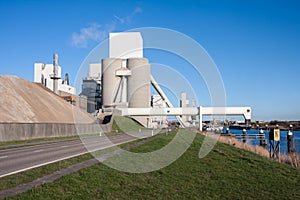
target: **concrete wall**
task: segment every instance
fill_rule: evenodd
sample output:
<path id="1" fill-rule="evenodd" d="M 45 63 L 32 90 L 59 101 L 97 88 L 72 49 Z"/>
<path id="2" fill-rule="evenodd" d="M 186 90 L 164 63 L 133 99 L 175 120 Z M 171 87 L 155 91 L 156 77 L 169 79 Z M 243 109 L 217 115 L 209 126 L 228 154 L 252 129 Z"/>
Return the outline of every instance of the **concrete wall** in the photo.
<path id="1" fill-rule="evenodd" d="M 90 63 L 89 74 L 89 78 L 97 80 L 101 80 L 102 70 L 102 64 L 100 63 Z"/>
<path id="2" fill-rule="evenodd" d="M 91 134 L 103 132 L 111 132 L 111 124 L 100 125 L 98 124 L 62 124 L 40 123 L 0 123 L 0 142 L 6 141 L 21 140 L 40 138 L 56 137 L 80 135 L 85 134 Z"/>

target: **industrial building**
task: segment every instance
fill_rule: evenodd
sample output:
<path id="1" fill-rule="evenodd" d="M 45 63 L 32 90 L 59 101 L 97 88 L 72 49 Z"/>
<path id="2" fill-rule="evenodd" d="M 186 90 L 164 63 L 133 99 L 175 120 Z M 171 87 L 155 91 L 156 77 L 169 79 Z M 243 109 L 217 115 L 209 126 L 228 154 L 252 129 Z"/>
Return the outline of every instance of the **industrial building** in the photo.
<path id="1" fill-rule="evenodd" d="M 138 122 L 142 125 L 149 128 L 160 128 L 166 126 L 167 116 L 175 116 L 182 127 L 198 126 L 201 131 L 202 127 L 202 117 L 209 115 L 240 115 L 244 116 L 246 124 L 249 124 L 251 120 L 251 107 L 208 107 L 196 106 L 195 100 L 189 101 L 185 92 L 181 93 L 180 107 L 175 108 L 164 92 L 151 74 L 151 67 L 148 59 L 143 57 L 143 39 L 140 32 L 124 32 L 120 33 L 109 33 L 109 58 L 101 58 L 101 62 L 90 63 L 88 76 L 83 78 L 82 91 L 77 97 L 75 88 L 69 85 L 69 77 L 67 72 L 62 80 L 62 68 L 58 63 L 58 55 L 54 54 L 52 64 L 38 63 L 34 63 L 34 82 L 39 83 L 43 85 L 58 95 L 64 97 L 71 97 L 71 103 L 90 113 L 94 113 L 100 120 L 113 114 L 130 117 Z M 150 94 L 150 88 L 151 86 L 156 90 L 157 94 Z"/>
<path id="2" fill-rule="evenodd" d="M 82 98 L 86 97 L 87 101 L 87 112 L 89 113 L 93 113 L 101 109 L 102 104 L 101 91 L 101 81 L 102 67 L 101 63 L 90 63 L 89 69 L 89 73 L 87 77 L 83 79 L 82 87 L 82 91 L 79 96 Z"/>
<path id="3" fill-rule="evenodd" d="M 144 126 L 151 128 L 158 128 L 163 126 L 167 116 L 175 116 L 182 127 L 196 126 L 196 118 L 198 122 L 199 129 L 202 129 L 202 117 L 206 115 L 243 115 L 247 124 L 251 119 L 251 107 L 208 107 L 196 106 L 194 101 L 190 104 L 185 93 L 182 93 L 181 101 L 179 109 L 174 107 L 159 85 L 151 74 L 150 65 L 148 59 L 143 57 L 143 39 L 140 32 L 125 32 L 123 33 L 110 33 L 109 38 L 109 58 L 103 58 L 100 64 L 91 64 L 89 76 L 83 80 L 82 90 L 81 94 L 87 96 L 91 107 L 87 109 L 90 113 L 98 109 L 103 116 L 115 114 L 123 116 L 129 116 Z M 151 84 L 157 93 L 150 97 L 150 90 Z"/>
<path id="4" fill-rule="evenodd" d="M 58 55 L 54 53 L 53 58 L 53 64 L 38 63 L 34 63 L 34 82 L 43 84 L 45 86 L 55 93 L 61 96 L 75 95 L 77 90 L 73 87 L 69 85 L 69 76 L 66 72 L 64 80 L 62 78 L 62 68 L 58 63 Z"/>
<path id="5" fill-rule="evenodd" d="M 125 33 L 110 33 L 109 38 L 109 58 L 102 59 L 102 104 L 103 112 L 108 113 L 112 112 L 116 108 L 150 108 L 150 65 L 147 58 L 143 58 L 143 41 L 140 32 L 127 32 Z M 142 116 L 132 117 L 144 126 L 149 126 L 149 117 Z"/>

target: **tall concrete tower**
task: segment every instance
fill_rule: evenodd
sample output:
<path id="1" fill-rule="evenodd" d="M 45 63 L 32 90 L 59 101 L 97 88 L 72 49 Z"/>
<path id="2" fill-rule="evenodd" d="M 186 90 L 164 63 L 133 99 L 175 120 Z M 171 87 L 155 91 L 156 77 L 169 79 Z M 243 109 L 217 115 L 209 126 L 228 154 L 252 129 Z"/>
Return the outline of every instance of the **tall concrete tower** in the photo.
<path id="1" fill-rule="evenodd" d="M 53 79 L 53 92 L 57 94 L 58 94 L 58 79 L 60 79 L 59 75 L 58 74 L 58 54 L 54 54 L 53 57 L 53 76 L 52 74 L 51 79 Z"/>
<path id="2" fill-rule="evenodd" d="M 109 58 L 102 59 L 102 86 L 103 108 L 104 112 L 109 112 L 112 108 L 117 107 L 144 108 L 150 108 L 150 65 L 147 58 L 143 58 L 143 41 L 140 32 L 123 32 L 121 33 L 110 33 L 109 40 Z M 146 127 L 148 122 L 148 117 L 132 117 L 139 122 Z"/>

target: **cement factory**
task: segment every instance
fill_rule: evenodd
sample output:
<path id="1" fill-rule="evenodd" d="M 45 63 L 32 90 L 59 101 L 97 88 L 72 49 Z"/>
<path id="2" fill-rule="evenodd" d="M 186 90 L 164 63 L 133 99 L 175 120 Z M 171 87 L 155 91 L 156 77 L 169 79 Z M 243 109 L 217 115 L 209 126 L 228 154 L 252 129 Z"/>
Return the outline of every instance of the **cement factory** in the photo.
<path id="1" fill-rule="evenodd" d="M 180 103 L 180 107 L 174 107 L 164 92 L 151 74 L 151 67 L 147 58 L 143 58 L 143 39 L 141 33 L 137 32 L 124 32 L 120 33 L 109 33 L 109 58 L 102 58 L 101 62 L 97 63 L 90 63 L 88 76 L 83 79 L 81 92 L 77 97 L 75 88 L 70 86 L 68 74 L 66 74 L 64 80 L 61 79 L 61 68 L 58 64 L 58 55 L 54 53 L 53 64 L 34 63 L 34 82 L 41 83 L 57 94 L 63 97 L 68 101 L 92 114 L 99 119 L 103 119 L 107 116 L 115 115 L 131 117 L 145 127 L 150 128 L 160 128 L 166 126 L 166 122 L 167 116 L 175 116 L 178 122 L 182 128 L 189 127 L 196 127 L 202 131 L 202 126 L 203 116 L 218 116 L 239 115 L 245 117 L 245 124 L 249 125 L 251 121 L 251 107 L 207 107 L 190 105 L 186 93 L 182 92 Z M 157 93 L 151 96 L 150 91 L 151 85 Z"/>

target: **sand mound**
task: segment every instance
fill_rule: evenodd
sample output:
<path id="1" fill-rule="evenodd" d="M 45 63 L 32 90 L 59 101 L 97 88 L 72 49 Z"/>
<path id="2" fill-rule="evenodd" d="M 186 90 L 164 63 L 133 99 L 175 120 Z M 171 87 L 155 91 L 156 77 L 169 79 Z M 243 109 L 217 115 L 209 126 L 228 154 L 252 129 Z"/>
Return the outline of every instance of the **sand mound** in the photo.
<path id="1" fill-rule="evenodd" d="M 20 78 L 15 76 L 0 76 L 0 122 L 7 122 L 30 123 L 74 123 L 75 120 L 77 124 L 78 123 L 91 123 L 95 121 L 91 116 L 77 108 L 78 107 L 73 106 L 52 92 L 36 84 Z"/>

